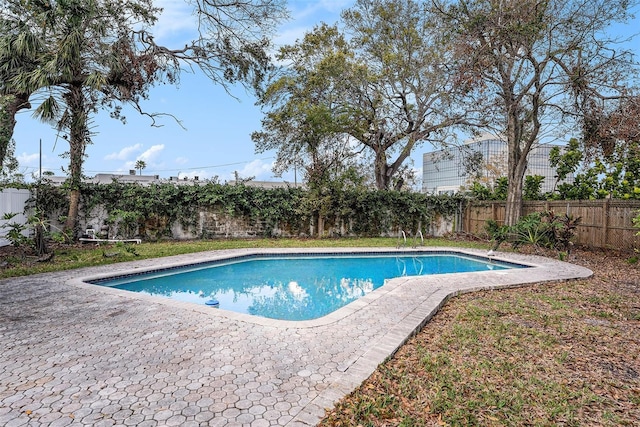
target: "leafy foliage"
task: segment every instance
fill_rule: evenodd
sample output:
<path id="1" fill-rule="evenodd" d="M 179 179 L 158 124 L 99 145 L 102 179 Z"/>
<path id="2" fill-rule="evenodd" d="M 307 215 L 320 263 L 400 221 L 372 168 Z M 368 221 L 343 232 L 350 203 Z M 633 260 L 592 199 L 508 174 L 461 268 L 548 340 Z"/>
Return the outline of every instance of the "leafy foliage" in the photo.
<path id="1" fill-rule="evenodd" d="M 5 237 L 9 240 L 14 247 L 33 250 L 36 254 L 40 256 L 48 252 L 45 241 L 49 238 L 56 239 L 56 235 L 52 231 L 52 225 L 46 218 L 42 211 L 35 209 L 33 213 L 28 216 L 26 223 L 18 222 L 8 222 L 17 216 L 17 213 L 5 213 L 2 218 L 6 222 L 0 226 L 0 229 L 7 230 Z"/>
<path id="2" fill-rule="evenodd" d="M 513 236 L 511 242 L 513 247 L 516 248 L 521 245 L 528 244 L 535 246 L 547 247 L 551 245 L 551 225 L 542 221 L 543 215 L 540 213 L 533 213 L 523 217 L 516 225 L 510 227 L 510 232 Z"/>
<path id="3" fill-rule="evenodd" d="M 542 184 L 544 180 L 544 177 L 539 175 L 529 175 L 525 177 L 523 192 L 523 200 L 539 200 L 543 198 L 541 191 Z"/>
<path id="4" fill-rule="evenodd" d="M 483 184 L 479 182 L 473 182 L 470 191 L 472 197 L 478 200 L 506 200 L 508 181 L 506 177 L 498 177 L 492 186 Z"/>
<path id="5" fill-rule="evenodd" d="M 212 182 L 201 185 L 156 184 L 145 186 L 115 182 L 108 184 L 81 184 L 81 201 L 84 223 L 96 226 L 103 226 L 95 223 L 101 209 L 106 209 L 107 225 L 118 231 L 120 236 L 130 238 L 137 235 L 152 239 L 158 239 L 172 235 L 171 225 L 178 222 L 186 229 L 194 229 L 200 220 L 200 212 L 217 212 L 259 227 L 265 236 L 275 236 L 277 229 L 294 236 L 308 234 L 310 226 L 323 222 L 323 230 L 331 230 L 331 235 L 377 236 L 395 232 L 401 228 L 408 233 L 427 232 L 432 220 L 439 216 L 450 217 L 458 211 L 465 199 L 461 196 L 429 196 L 419 193 L 392 191 L 374 191 L 337 185 L 318 189 L 283 188 L 267 189 L 245 185 L 224 185 Z M 66 193 L 69 189 L 43 184 L 40 190 L 39 206 L 49 217 L 54 218 L 65 209 Z"/>
<path id="6" fill-rule="evenodd" d="M 562 152 L 556 148 L 550 152 L 550 164 L 557 169 L 558 180 L 564 179 L 571 174 L 575 174 L 573 183 L 564 183 L 557 186 L 557 191 L 550 195 L 550 198 L 561 200 L 570 199 L 597 199 L 609 197 L 620 199 L 640 199 L 640 140 L 631 140 L 614 144 L 606 151 L 599 152 L 588 145 L 594 142 L 587 140 L 580 142 L 573 137 Z M 595 153 L 588 156 L 583 153 L 590 152 Z"/>
<path id="7" fill-rule="evenodd" d="M 450 68 L 443 66 L 447 61 L 448 47 L 428 4 L 411 0 L 360 0 L 341 14 L 345 33 L 336 26 L 320 25 L 294 44 L 280 49 L 278 59 L 289 65 L 270 82 L 259 103 L 268 110 L 262 122 L 262 130 L 251 135 L 259 151 L 278 149 L 277 172 L 298 166 L 300 162 L 316 164 L 314 155 L 323 150 L 342 154 L 338 162 L 365 151 L 371 156 L 376 189 L 402 189 L 403 179 L 395 179 L 402 174 L 404 164 L 415 148 L 427 141 L 441 142 L 454 124 L 466 123 L 466 109 L 455 103 L 460 101 Z"/>
<path id="8" fill-rule="evenodd" d="M 550 236 L 549 237 L 549 242 L 551 246 L 559 250 L 569 252 L 573 244 L 573 239 L 575 236 L 577 228 L 581 221 L 581 217 L 574 217 L 566 213 L 561 216 L 556 215 L 553 211 L 548 211 L 543 214 L 549 225 Z"/>
<path id="9" fill-rule="evenodd" d="M 18 170 L 18 162 L 15 156 L 15 141 L 11 140 L 7 146 L 4 157 L 4 161 L 0 163 L 0 184 L 19 183 L 24 181 L 24 177 Z M 0 125 L 0 132 L 3 131 L 2 125 Z M 0 108 L 0 116 L 4 115 Z"/>
<path id="10" fill-rule="evenodd" d="M 14 217 L 18 215 L 17 213 L 5 213 L 2 218 L 6 222 L 0 226 L 1 229 L 7 230 L 5 236 L 7 240 L 9 240 L 14 247 L 19 247 L 23 245 L 29 241 L 29 238 L 25 234 L 28 228 L 28 226 L 24 224 L 16 222 L 10 222 Z"/>
<path id="11" fill-rule="evenodd" d="M 499 226 L 495 220 L 488 221 L 485 229 L 494 242 L 493 250 L 497 249 L 502 242 L 510 242 L 514 249 L 522 245 L 532 245 L 538 247 L 543 247 L 556 249 L 561 251 L 570 252 L 578 225 L 580 224 L 581 218 L 575 218 L 569 214 L 558 215 L 551 211 L 532 213 L 523 217 L 518 223 L 513 226 Z"/>
<path id="12" fill-rule="evenodd" d="M 560 147 L 554 147 L 550 150 L 549 159 L 551 167 L 555 168 L 557 178 L 555 189 L 551 192 L 542 195 L 540 190 L 543 180 L 542 176 L 526 176 L 523 189 L 523 200 L 587 200 L 609 198 L 626 200 L 631 199 L 640 199 L 640 142 L 616 145 L 608 156 L 599 156 L 589 159 L 585 157 L 580 141 L 573 137 L 562 150 Z M 492 184 L 484 184 L 477 181 L 472 183 L 469 190 L 472 196 L 479 200 L 506 200 L 508 185 L 506 177 L 500 177 Z M 569 178 L 573 178 L 568 182 L 558 183 Z"/>

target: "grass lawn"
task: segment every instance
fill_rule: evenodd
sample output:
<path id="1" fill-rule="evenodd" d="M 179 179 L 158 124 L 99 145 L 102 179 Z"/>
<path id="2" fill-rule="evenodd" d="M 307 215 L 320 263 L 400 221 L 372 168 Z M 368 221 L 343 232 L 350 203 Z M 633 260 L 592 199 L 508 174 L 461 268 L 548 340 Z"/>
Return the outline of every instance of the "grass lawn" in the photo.
<path id="1" fill-rule="evenodd" d="M 589 268 L 595 273 L 591 279 L 533 285 L 515 289 L 471 293 L 452 298 L 427 325 L 357 389 L 328 412 L 321 426 L 599 426 L 640 426 L 640 266 L 629 263 L 626 256 L 610 252 L 575 250 L 567 260 Z M 0 278 L 207 250 L 254 247 L 396 247 L 397 239 L 329 239 L 323 240 L 258 239 L 238 240 L 147 243 L 132 246 L 110 245 L 105 246 L 83 245 L 56 248 L 52 262 L 40 262 L 13 248 L 0 248 L 4 266 L 0 271 Z M 440 240 L 425 241 L 430 246 L 488 247 L 481 242 Z"/>

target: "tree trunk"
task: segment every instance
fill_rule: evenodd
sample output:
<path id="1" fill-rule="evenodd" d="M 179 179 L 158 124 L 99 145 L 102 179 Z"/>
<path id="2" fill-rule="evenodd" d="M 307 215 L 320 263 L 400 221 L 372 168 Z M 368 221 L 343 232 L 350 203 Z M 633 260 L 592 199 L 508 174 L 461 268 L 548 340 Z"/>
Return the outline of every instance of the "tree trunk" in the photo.
<path id="1" fill-rule="evenodd" d="M 512 226 L 518 222 L 521 216 L 523 198 L 522 194 L 523 180 L 522 179 L 509 180 L 508 187 L 505 211 L 505 225 Z"/>
<path id="2" fill-rule="evenodd" d="M 77 233 L 76 226 L 79 209 L 80 192 L 79 188 L 70 190 L 69 201 L 69 207 L 66 220 L 65 221 L 64 230 L 66 235 L 69 240 L 73 241 Z"/>
<path id="3" fill-rule="evenodd" d="M 509 156 L 508 169 L 508 180 L 507 197 L 505 209 L 505 225 L 512 226 L 518 222 L 521 216 L 523 200 L 523 184 L 527 163 L 527 158 L 528 152 L 524 155 L 518 148 L 517 155 Z"/>
<path id="4" fill-rule="evenodd" d="M 4 162 L 8 147 L 11 141 L 16 123 L 15 115 L 22 109 L 27 109 L 31 107 L 30 103 L 28 101 L 28 95 L 24 94 L 9 94 L 0 96 L 0 170 Z"/>
<path id="5" fill-rule="evenodd" d="M 65 229 L 68 239 L 75 240 L 77 231 L 76 229 L 80 198 L 80 188 L 82 177 L 82 167 L 85 147 L 89 137 L 87 123 L 87 115 L 84 94 L 80 85 L 73 86 L 65 95 L 69 112 L 69 142 L 70 148 L 69 153 L 70 157 L 69 172 L 70 203 L 65 225 Z"/>
<path id="6" fill-rule="evenodd" d="M 391 146 L 379 141 L 375 144 L 366 144 L 370 147 L 373 148 L 376 154 L 375 161 L 375 165 L 376 188 L 379 190 L 385 190 L 391 187 L 393 177 L 400 169 L 404 162 L 410 155 L 415 142 L 413 135 L 408 135 L 410 141 L 406 143 L 402 150 L 396 159 L 392 164 L 387 164 L 387 155 L 386 150 Z M 402 179 L 401 179 L 394 189 L 400 190 L 403 184 Z"/>
<path id="7" fill-rule="evenodd" d="M 504 93 L 509 95 L 505 98 L 505 107 L 507 111 L 507 178 L 508 182 L 507 193 L 507 200 L 505 208 L 504 224 L 510 226 L 516 225 L 520 219 L 522 212 L 522 191 L 524 178 L 524 174 L 527 168 L 527 158 L 535 137 L 537 130 L 534 135 L 524 136 L 525 123 L 518 113 L 521 109 L 518 102 L 513 94 L 513 87 L 509 86 L 504 89 Z"/>
<path id="8" fill-rule="evenodd" d="M 390 178 L 389 173 L 389 168 L 387 164 L 387 159 L 384 150 L 376 150 L 375 164 L 374 167 L 375 171 L 376 187 L 379 190 L 385 190 L 389 188 Z"/>

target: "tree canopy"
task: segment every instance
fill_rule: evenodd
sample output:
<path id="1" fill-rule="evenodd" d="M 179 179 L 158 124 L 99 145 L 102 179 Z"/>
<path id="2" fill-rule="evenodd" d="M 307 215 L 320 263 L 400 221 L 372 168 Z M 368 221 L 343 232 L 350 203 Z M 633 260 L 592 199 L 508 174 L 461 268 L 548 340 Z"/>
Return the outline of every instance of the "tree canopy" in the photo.
<path id="1" fill-rule="evenodd" d="M 315 144 L 340 141 L 351 146 L 351 153 L 365 150 L 373 154 L 376 187 L 388 190 L 414 149 L 422 143 L 442 141 L 453 125 L 468 123 L 466 111 L 458 101 L 460 97 L 448 64 L 449 49 L 436 20 L 426 4 L 408 0 L 358 0 L 354 7 L 343 12 L 342 19 L 346 31 L 342 33 L 337 26 L 320 25 L 294 45 L 281 48 L 278 59 L 286 64 L 283 72 L 270 82 L 261 103 L 267 110 L 261 131 L 253 134 L 258 150 L 279 149 L 279 167 L 285 167 L 291 156 L 286 153 L 298 153 L 300 149 Z"/>
<path id="2" fill-rule="evenodd" d="M 526 0 L 515 2 L 496 0 L 437 1 L 437 8 L 453 42 L 459 83 L 469 88 L 477 103 L 482 106 L 482 115 L 487 118 L 496 131 L 504 134 L 508 144 L 508 184 L 506 224 L 514 225 L 520 216 L 523 190 L 523 179 L 530 150 L 542 140 L 578 127 L 589 103 L 584 100 L 603 106 L 613 100 L 627 96 L 637 70 L 630 52 L 622 49 L 617 40 L 608 36 L 606 31 L 613 22 L 625 21 L 636 2 L 624 0 Z"/>

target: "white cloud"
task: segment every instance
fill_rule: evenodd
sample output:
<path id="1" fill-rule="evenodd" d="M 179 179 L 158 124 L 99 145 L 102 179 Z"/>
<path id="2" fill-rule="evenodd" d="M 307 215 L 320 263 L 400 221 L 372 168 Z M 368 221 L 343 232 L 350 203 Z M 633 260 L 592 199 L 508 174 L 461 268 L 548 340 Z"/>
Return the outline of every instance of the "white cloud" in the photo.
<path id="1" fill-rule="evenodd" d="M 39 157 L 40 155 L 39 153 L 35 153 L 31 154 L 24 153 L 15 157 L 18 161 L 20 165 L 33 165 L 33 164 L 37 165 L 39 161 Z"/>
<path id="2" fill-rule="evenodd" d="M 125 147 L 118 152 L 112 153 L 104 157 L 104 160 L 128 160 L 134 153 L 139 152 L 142 148 L 142 144 L 139 143 L 132 146 Z"/>
<path id="3" fill-rule="evenodd" d="M 179 165 L 183 165 L 187 163 L 188 163 L 188 158 L 184 157 L 178 157 L 175 159 L 175 163 Z"/>
<path id="4" fill-rule="evenodd" d="M 238 171 L 240 178 L 244 178 L 255 177 L 256 180 L 267 180 L 271 179 L 272 175 L 272 171 L 273 163 L 266 163 L 259 159 L 251 162 L 246 165 L 242 170 Z M 231 178 L 235 180 L 235 177 Z"/>
<path id="5" fill-rule="evenodd" d="M 148 149 L 138 156 L 136 160 L 142 160 L 149 164 L 153 162 L 160 154 L 165 148 L 164 144 L 160 144 L 158 145 L 153 145 Z"/>
<path id="6" fill-rule="evenodd" d="M 165 147 L 164 144 L 154 145 L 142 153 L 136 155 L 136 153 L 141 151 L 143 147 L 142 144 L 137 144 L 133 146 L 123 148 L 120 152 L 110 154 L 104 158 L 108 160 L 123 160 L 124 164 L 116 170 L 116 172 L 125 173 L 131 170 L 135 170 L 135 163 L 139 160 L 144 161 L 146 165 L 145 170 L 156 169 L 162 168 L 164 166 L 162 162 L 156 161 Z"/>
<path id="7" fill-rule="evenodd" d="M 193 13 L 193 9 L 189 6 L 187 2 L 180 2 L 173 0 L 156 0 L 153 5 L 163 8 L 163 11 L 152 30 L 154 37 L 163 43 L 167 43 L 173 41 L 177 43 L 184 43 L 187 35 L 191 33 L 195 35 L 197 28 L 197 18 Z M 181 40 L 172 40 L 177 36 L 181 34 L 183 35 Z"/>
<path id="8" fill-rule="evenodd" d="M 312 30 L 312 27 L 306 26 L 295 26 L 297 27 L 292 27 L 278 33 L 274 40 L 274 45 L 279 46 L 292 45 L 296 43 L 296 41 L 303 39 L 306 33 Z"/>

